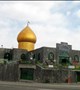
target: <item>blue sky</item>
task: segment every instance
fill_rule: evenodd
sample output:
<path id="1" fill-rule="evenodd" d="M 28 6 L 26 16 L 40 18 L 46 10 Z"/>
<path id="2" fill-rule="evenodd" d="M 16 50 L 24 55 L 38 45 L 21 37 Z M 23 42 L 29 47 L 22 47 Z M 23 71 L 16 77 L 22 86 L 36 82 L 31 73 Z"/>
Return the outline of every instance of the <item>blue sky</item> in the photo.
<path id="1" fill-rule="evenodd" d="M 56 47 L 56 43 L 65 42 L 69 42 L 67 43 L 71 44 L 73 49 L 79 49 L 80 51 L 80 1 L 10 1 L 0 1 L 0 40 L 0 46 L 3 45 L 3 47 L 8 48 L 16 48 L 18 47 L 17 38 L 18 33 L 26 26 L 27 26 L 27 22 L 30 21 L 30 25 L 29 25 L 31 28 L 35 33 L 37 37 L 37 41 L 35 45 L 35 48 L 38 48 L 43 46 L 52 47 Z"/>

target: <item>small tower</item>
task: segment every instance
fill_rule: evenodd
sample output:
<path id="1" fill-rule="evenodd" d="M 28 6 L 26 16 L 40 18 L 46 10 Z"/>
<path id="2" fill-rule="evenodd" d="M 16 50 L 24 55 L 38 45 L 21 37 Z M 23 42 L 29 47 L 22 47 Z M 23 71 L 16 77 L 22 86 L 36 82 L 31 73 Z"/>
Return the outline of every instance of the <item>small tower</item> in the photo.
<path id="1" fill-rule="evenodd" d="M 28 25 L 19 33 L 19 34 L 17 38 L 18 44 L 18 48 L 25 49 L 29 51 L 33 50 L 34 48 L 34 46 L 36 42 L 36 37 L 34 33 Z"/>

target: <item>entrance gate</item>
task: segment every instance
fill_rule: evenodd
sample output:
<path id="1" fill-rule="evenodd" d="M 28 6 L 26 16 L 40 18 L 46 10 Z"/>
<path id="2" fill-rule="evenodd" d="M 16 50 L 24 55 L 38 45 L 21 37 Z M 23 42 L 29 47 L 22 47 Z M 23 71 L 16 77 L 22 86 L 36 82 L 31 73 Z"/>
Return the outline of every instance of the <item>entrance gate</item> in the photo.
<path id="1" fill-rule="evenodd" d="M 80 82 L 80 71 L 75 73 L 77 74 L 77 82 Z"/>
<path id="2" fill-rule="evenodd" d="M 62 64 L 69 64 L 69 57 L 61 56 L 59 56 L 59 63 Z"/>
<path id="3" fill-rule="evenodd" d="M 20 79 L 29 80 L 33 80 L 34 70 L 35 69 L 29 68 L 22 68 L 21 67 L 20 72 L 21 70 Z"/>

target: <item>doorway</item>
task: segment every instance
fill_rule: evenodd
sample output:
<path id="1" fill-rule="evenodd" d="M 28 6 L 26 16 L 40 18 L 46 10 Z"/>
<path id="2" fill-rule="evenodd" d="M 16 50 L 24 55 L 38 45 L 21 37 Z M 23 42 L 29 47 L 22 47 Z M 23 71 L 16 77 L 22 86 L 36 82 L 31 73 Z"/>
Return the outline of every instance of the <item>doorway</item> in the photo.
<path id="1" fill-rule="evenodd" d="M 35 69 L 29 68 L 21 68 L 20 71 L 21 72 L 20 75 L 20 79 L 27 80 L 33 80 L 34 70 Z"/>
<path id="2" fill-rule="evenodd" d="M 77 82 L 80 82 L 80 71 L 78 71 L 76 72 L 77 76 Z"/>
<path id="3" fill-rule="evenodd" d="M 62 64 L 66 64 L 64 65 L 69 64 L 69 57 L 61 56 L 59 56 L 59 63 Z"/>

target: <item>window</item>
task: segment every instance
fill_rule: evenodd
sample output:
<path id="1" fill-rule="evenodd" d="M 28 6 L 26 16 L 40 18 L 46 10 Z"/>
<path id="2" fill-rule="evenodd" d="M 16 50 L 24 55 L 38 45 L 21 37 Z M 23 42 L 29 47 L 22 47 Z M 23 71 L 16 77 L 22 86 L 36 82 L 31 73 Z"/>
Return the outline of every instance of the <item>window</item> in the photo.
<path id="1" fill-rule="evenodd" d="M 8 52 L 7 51 L 4 55 L 4 59 L 6 59 L 11 60 L 12 59 L 12 55 Z"/>
<path id="2" fill-rule="evenodd" d="M 72 61 L 76 62 L 79 62 L 79 56 L 78 55 L 74 55 L 74 60 Z"/>
<path id="3" fill-rule="evenodd" d="M 22 54 L 21 57 L 22 60 L 26 60 L 26 55 L 24 54 Z"/>
<path id="4" fill-rule="evenodd" d="M 40 60 L 40 52 L 38 55 L 38 60 Z"/>
<path id="5" fill-rule="evenodd" d="M 48 60 L 54 60 L 54 55 L 51 51 L 48 55 Z"/>
<path id="6" fill-rule="evenodd" d="M 35 53 L 33 56 L 33 59 L 35 59 Z"/>

